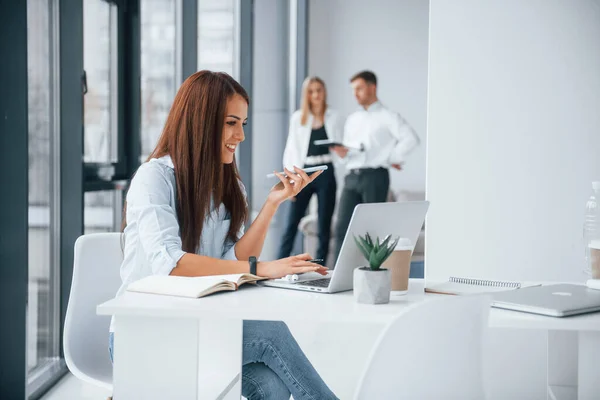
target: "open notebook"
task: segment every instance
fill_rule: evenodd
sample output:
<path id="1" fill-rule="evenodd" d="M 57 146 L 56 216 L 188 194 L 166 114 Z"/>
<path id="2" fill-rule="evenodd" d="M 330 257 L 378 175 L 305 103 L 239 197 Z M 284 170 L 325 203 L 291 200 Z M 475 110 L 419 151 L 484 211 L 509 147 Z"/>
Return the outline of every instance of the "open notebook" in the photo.
<path id="1" fill-rule="evenodd" d="M 238 287 L 246 283 L 254 283 L 261 280 L 266 279 L 252 274 L 231 274 L 229 275 L 206 276 L 200 277 L 162 276 L 153 275 L 141 279 L 130 284 L 126 290 L 130 291 L 157 294 L 196 298 L 204 297 L 213 293 L 224 291 L 237 291 Z"/>
<path id="2" fill-rule="evenodd" d="M 428 284 L 425 289 L 426 292 L 435 293 L 455 295 L 478 294 L 480 293 L 495 292 L 510 290 L 533 286 L 539 286 L 536 284 L 527 284 L 516 282 L 506 281 L 488 280 L 468 278 L 450 277 L 447 282 Z"/>

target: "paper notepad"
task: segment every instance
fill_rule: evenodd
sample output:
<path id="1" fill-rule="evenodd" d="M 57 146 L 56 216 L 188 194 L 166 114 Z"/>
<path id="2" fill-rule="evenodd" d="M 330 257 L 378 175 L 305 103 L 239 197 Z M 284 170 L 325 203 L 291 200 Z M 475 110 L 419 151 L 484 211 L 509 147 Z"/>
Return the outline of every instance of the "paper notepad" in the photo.
<path id="1" fill-rule="evenodd" d="M 426 292 L 435 293 L 455 295 L 460 295 L 475 294 L 491 292 L 497 292 L 517 289 L 525 287 L 539 286 L 535 284 L 524 284 L 519 282 L 490 280 L 456 277 L 450 277 L 447 282 L 428 284 L 425 289 Z"/>
<path id="2" fill-rule="evenodd" d="M 251 274 L 231 274 L 226 275 L 195 277 L 167 276 L 158 276 L 154 275 L 143 278 L 130 284 L 127 289 L 129 291 L 194 298 L 200 298 L 217 292 L 226 291 L 236 291 L 242 285 L 246 283 L 253 283 L 265 279 Z"/>

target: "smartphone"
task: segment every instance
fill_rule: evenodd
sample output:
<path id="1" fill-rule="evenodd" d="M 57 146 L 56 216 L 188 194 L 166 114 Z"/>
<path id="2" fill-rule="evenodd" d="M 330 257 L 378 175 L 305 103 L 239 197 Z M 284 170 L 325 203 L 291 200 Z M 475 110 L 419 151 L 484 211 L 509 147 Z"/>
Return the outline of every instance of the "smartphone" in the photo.
<path id="1" fill-rule="evenodd" d="M 317 166 L 306 168 L 302 168 L 303 171 L 307 173 L 309 173 L 322 170 L 327 170 L 329 166 L 325 165 L 319 165 L 321 166 Z M 267 175 L 267 178 L 272 178 L 277 176 L 273 173 Z M 283 173 L 285 177 L 285 173 L 283 172 L 280 172 L 282 175 Z"/>

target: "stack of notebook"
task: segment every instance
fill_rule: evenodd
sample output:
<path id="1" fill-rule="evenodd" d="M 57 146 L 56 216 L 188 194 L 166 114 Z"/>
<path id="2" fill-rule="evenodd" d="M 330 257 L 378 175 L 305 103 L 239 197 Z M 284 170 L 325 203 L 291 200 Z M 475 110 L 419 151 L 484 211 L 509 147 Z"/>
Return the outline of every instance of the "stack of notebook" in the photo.
<path id="1" fill-rule="evenodd" d="M 426 284 L 425 292 L 455 295 L 482 294 L 480 293 L 497 292 L 511 290 L 527 287 L 536 286 L 540 286 L 537 284 L 526 284 L 518 282 L 476 279 L 470 278 L 450 277 L 447 282 Z"/>

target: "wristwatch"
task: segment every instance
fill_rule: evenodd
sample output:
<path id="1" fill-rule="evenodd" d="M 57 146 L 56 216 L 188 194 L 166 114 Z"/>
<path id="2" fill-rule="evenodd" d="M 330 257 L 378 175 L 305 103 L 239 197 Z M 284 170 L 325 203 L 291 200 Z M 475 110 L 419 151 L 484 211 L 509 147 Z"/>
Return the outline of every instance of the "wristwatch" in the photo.
<path id="1" fill-rule="evenodd" d="M 249 259 L 250 270 L 250 274 L 256 275 L 257 273 L 257 261 L 256 257 L 252 256 L 250 256 Z"/>

